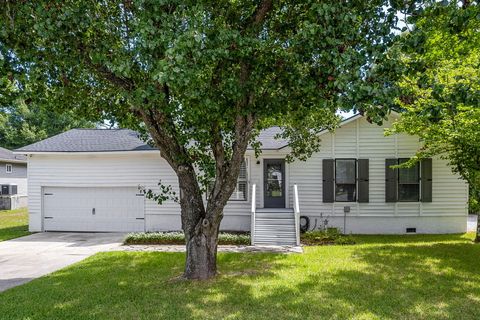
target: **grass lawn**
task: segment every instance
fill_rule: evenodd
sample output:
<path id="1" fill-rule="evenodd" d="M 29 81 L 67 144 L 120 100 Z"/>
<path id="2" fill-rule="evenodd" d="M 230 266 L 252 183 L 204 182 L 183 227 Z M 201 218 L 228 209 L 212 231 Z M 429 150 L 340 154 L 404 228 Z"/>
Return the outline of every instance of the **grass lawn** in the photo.
<path id="1" fill-rule="evenodd" d="M 29 234 L 28 229 L 28 208 L 15 209 L 17 210 L 0 211 L 0 241 L 3 241 L 27 235 Z"/>
<path id="2" fill-rule="evenodd" d="M 182 273 L 184 254 L 147 252 L 135 253 L 119 252 L 101 253 L 73 266 L 0 294 L 0 319 L 478 319 L 480 314 L 480 244 L 472 244 L 473 234 L 434 236 L 357 236 L 357 245 L 341 246 L 306 247 L 304 254 L 218 254 L 220 276 L 214 280 L 203 282 L 188 282 L 175 278 Z"/>

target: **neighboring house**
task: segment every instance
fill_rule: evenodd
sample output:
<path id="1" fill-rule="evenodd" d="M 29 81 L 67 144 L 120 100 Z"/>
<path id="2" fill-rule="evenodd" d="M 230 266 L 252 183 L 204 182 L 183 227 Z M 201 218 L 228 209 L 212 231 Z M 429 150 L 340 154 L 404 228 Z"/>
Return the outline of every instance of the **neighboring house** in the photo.
<path id="1" fill-rule="evenodd" d="M 18 155 L 7 149 L 0 147 L 0 210 L 9 209 L 13 209 L 27 206 L 27 197 L 28 193 L 27 180 L 27 161 L 25 155 Z"/>
<path id="2" fill-rule="evenodd" d="M 309 217 L 311 227 L 321 227 L 326 219 L 330 227 L 337 227 L 348 233 L 374 234 L 431 233 L 445 233 L 466 232 L 468 185 L 451 171 L 445 160 L 428 158 L 415 168 L 397 170 L 389 167 L 413 156 L 420 145 L 418 137 L 404 135 L 384 136 L 384 128 L 391 126 L 391 121 L 379 126 L 368 123 L 361 115 L 346 119 L 334 133 L 321 132 L 321 150 L 306 161 L 285 162 L 285 158 L 289 151 L 288 142 L 274 139 L 280 129 L 271 128 L 262 132 L 259 139 L 262 143 L 263 153 L 256 159 L 253 150 L 247 150 L 245 163 L 239 178 L 237 188 L 225 209 L 221 229 L 226 230 L 254 230 L 255 243 L 295 244 L 298 233 L 298 214 L 296 219 L 292 209 L 298 199 L 300 215 Z M 159 205 L 145 198 L 139 190 L 139 185 L 156 190 L 159 181 L 178 190 L 177 178 L 173 171 L 161 157 L 159 151 L 143 143 L 132 130 L 107 130 L 75 129 L 20 149 L 16 153 L 27 154 L 29 167 L 29 206 L 31 231 L 142 231 L 179 230 L 181 226 L 179 205 L 171 200 Z M 297 185 L 298 197 L 294 196 Z"/>

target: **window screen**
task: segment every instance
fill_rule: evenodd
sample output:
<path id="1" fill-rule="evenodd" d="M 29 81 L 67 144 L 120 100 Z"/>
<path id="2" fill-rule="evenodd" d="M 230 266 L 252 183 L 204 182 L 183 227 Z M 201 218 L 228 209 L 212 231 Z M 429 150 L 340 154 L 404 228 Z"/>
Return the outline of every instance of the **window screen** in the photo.
<path id="1" fill-rule="evenodd" d="M 352 202 L 356 201 L 356 159 L 335 159 L 335 201 L 340 202 Z"/>
<path id="2" fill-rule="evenodd" d="M 420 197 L 420 175 L 419 166 L 417 163 L 414 167 L 408 168 L 398 168 L 398 200 L 408 202 L 419 201 Z M 398 163 L 400 164 L 404 163 L 408 161 L 408 159 L 399 159 Z"/>

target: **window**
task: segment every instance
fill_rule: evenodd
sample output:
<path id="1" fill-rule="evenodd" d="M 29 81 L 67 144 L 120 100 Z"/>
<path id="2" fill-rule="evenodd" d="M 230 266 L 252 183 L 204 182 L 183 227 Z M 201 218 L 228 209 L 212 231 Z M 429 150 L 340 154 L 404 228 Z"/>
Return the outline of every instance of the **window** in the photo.
<path id="1" fill-rule="evenodd" d="M 248 183 L 247 178 L 248 180 L 247 167 L 247 160 L 245 159 L 241 164 L 239 176 L 237 180 L 237 185 L 231 196 L 230 200 L 243 200 L 241 201 L 247 200 L 248 188 Z"/>
<path id="2" fill-rule="evenodd" d="M 411 202 L 418 202 L 420 199 L 420 169 L 418 163 L 414 167 L 408 168 L 398 168 L 398 201 Z M 398 162 L 399 165 L 408 161 L 410 159 L 399 159 Z"/>
<path id="3" fill-rule="evenodd" d="M 6 173 L 13 173 L 13 166 L 10 164 L 6 164 Z"/>
<path id="4" fill-rule="evenodd" d="M 230 198 L 230 200 L 237 201 L 243 201 L 247 200 L 248 190 L 248 172 L 247 159 L 245 159 L 242 163 L 241 165 L 236 187 L 232 194 Z M 206 195 L 208 199 L 208 197 L 213 187 L 214 183 L 214 179 L 213 179 L 207 189 Z"/>
<path id="5" fill-rule="evenodd" d="M 352 202 L 356 201 L 356 182 L 357 178 L 356 161 L 355 159 L 335 159 L 335 201 L 340 202 Z"/>

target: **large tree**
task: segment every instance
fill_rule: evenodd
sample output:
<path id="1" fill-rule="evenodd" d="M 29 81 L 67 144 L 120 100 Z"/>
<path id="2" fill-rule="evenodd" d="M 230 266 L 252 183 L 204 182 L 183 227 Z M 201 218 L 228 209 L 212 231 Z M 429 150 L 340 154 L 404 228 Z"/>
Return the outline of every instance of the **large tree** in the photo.
<path id="1" fill-rule="evenodd" d="M 399 38 L 394 57 L 399 65 L 402 73 L 397 83 L 399 91 L 397 102 L 403 112 L 401 120 L 396 123 L 393 132 L 404 132 L 421 136 L 425 146 L 419 152 L 418 157 L 441 154 L 450 161 L 456 171 L 473 186 L 478 187 L 477 175 L 480 171 L 480 45 L 480 5 L 465 0 L 462 5 L 458 5 L 458 1 L 447 2 L 435 3 L 411 18 L 412 30 Z"/>
<path id="2" fill-rule="evenodd" d="M 411 30 L 405 33 L 391 52 L 399 73 L 397 84 L 399 91 L 397 102 L 403 112 L 401 119 L 395 124 L 392 133 L 402 132 L 419 136 L 423 142 L 423 147 L 413 159 L 412 163 L 422 158 L 438 155 L 448 160 L 454 170 L 472 186 L 471 195 L 478 195 L 480 191 L 480 6 L 478 2 L 466 0 L 435 2 L 416 12 L 409 19 Z"/>
<path id="3" fill-rule="evenodd" d="M 185 233 L 187 253 L 184 276 L 188 278 L 205 279 L 216 274 L 217 237 L 225 206 L 234 189 L 244 155 L 249 144 L 259 147 L 255 140 L 259 130 L 273 124 L 284 127 L 284 137 L 291 139 L 292 157 L 304 159 L 320 147 L 316 132 L 325 128 L 332 128 L 337 124 L 336 109 L 361 108 L 374 121 L 383 119 L 385 113 L 374 96 L 381 96 L 386 87 L 370 76 L 371 67 L 381 61 L 393 37 L 392 28 L 396 22 L 397 1 L 380 0 L 364 1 L 281 1 L 263 0 L 227 1 L 130 1 L 4 1 L 0 21 L 0 42 L 9 48 L 9 60 L 22 68 L 14 68 L 11 81 L 28 84 L 29 99 L 39 99 L 60 110 L 80 109 L 87 116 L 113 118 L 121 124 L 144 132 L 161 151 L 161 155 L 178 176 L 182 227 Z M 206 183 L 214 179 L 205 205 L 203 195 Z"/>

